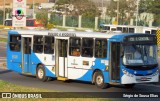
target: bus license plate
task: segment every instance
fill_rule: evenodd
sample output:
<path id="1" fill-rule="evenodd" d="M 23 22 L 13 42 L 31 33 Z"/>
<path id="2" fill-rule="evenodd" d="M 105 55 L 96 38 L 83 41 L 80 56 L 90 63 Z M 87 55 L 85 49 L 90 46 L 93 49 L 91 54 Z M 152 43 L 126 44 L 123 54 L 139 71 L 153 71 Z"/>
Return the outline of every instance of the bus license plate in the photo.
<path id="1" fill-rule="evenodd" d="M 147 77 L 141 77 L 141 81 L 143 81 L 147 80 Z"/>

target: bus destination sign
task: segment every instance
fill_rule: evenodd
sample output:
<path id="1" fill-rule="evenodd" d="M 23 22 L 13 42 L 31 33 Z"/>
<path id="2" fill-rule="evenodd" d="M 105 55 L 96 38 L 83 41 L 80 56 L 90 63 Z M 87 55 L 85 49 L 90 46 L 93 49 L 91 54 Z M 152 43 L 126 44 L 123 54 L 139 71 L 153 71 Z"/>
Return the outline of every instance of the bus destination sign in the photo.
<path id="1" fill-rule="evenodd" d="M 143 37 L 128 37 L 127 40 L 128 41 L 132 42 L 137 41 L 154 41 L 154 37 L 151 37 L 145 36 Z"/>

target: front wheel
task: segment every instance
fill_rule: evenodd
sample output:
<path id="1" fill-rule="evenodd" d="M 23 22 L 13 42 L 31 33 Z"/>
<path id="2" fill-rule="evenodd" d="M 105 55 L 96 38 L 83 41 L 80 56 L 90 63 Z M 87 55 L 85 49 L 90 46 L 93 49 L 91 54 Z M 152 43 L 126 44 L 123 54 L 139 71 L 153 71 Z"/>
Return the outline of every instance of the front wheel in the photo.
<path id="1" fill-rule="evenodd" d="M 46 75 L 45 70 L 45 68 L 41 65 L 39 65 L 36 71 L 36 75 L 38 79 L 44 82 L 48 80 L 48 77 L 44 76 Z"/>
<path id="2" fill-rule="evenodd" d="M 105 83 L 104 82 L 104 78 L 102 72 L 98 71 L 100 72 L 96 72 L 95 75 L 95 82 L 96 86 L 103 89 L 109 86 L 109 84 Z"/>

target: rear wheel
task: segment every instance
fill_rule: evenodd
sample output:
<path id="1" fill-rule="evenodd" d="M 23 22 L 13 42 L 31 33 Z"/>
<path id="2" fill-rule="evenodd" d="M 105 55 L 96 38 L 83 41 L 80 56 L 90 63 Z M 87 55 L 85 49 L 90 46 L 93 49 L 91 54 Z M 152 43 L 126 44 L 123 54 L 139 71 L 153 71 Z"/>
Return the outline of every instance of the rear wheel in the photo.
<path id="1" fill-rule="evenodd" d="M 105 83 L 104 82 L 104 78 L 103 74 L 99 71 L 95 73 L 95 78 L 94 82 L 95 80 L 95 85 L 98 87 L 103 89 L 109 86 L 109 84 Z"/>
<path id="2" fill-rule="evenodd" d="M 44 82 L 48 80 L 49 78 L 45 76 L 46 74 L 44 67 L 41 65 L 40 64 L 37 68 L 36 73 L 37 78 L 42 81 Z"/>

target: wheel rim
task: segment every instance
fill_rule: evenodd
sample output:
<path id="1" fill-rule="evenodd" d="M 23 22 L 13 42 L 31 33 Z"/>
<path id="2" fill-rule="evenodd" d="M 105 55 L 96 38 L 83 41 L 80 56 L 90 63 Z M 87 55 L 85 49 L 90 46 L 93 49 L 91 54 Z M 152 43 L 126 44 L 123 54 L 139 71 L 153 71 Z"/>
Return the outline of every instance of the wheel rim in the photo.
<path id="1" fill-rule="evenodd" d="M 38 76 L 41 80 L 43 78 L 44 74 L 43 70 L 41 69 L 39 69 L 38 72 Z"/>
<path id="2" fill-rule="evenodd" d="M 103 77 L 99 75 L 98 77 L 97 75 L 96 81 L 98 85 L 101 85 L 103 82 Z"/>

